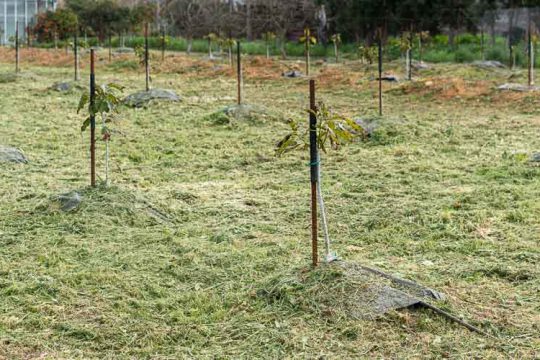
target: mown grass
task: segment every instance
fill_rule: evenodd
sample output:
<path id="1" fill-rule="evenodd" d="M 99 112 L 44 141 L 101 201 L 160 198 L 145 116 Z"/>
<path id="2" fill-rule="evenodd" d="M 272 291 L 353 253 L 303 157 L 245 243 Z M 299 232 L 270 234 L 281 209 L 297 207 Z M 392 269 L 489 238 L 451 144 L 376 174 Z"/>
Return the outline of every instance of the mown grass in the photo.
<path id="1" fill-rule="evenodd" d="M 7 358 L 466 358 L 533 358 L 539 355 L 539 225 L 540 169 L 527 162 L 528 155 L 540 149 L 538 95 L 506 95 L 489 89 L 488 95 L 448 97 L 419 81 L 414 85 L 385 85 L 385 114 L 373 139 L 323 156 L 323 181 L 335 250 L 347 261 L 365 263 L 423 283 L 448 295 L 443 307 L 500 338 L 486 339 L 424 310 L 396 311 L 376 321 L 355 320 L 319 307 L 299 288 L 284 281 L 309 271 L 309 178 L 306 153 L 274 157 L 274 143 L 287 131 L 287 117 L 306 117 L 306 80 L 247 78 L 246 102 L 266 107 L 274 116 L 257 121 L 215 123 L 210 115 L 234 102 L 235 87 L 234 76 L 193 67 L 181 72 L 153 73 L 153 86 L 175 89 L 184 99 L 179 104 L 155 104 L 146 109 L 122 109 L 121 134 L 112 139 L 112 187 L 88 189 L 87 135 L 79 132 L 82 117 L 75 114 L 78 93 L 61 94 L 46 89 L 55 81 L 72 78 L 68 68 L 22 66 L 31 76 L 0 85 L 0 143 L 22 148 L 31 162 L 23 166 L 0 165 L 0 356 Z M 351 62 L 333 70 L 346 75 L 338 82 L 319 74 L 319 98 L 346 115 L 375 116 L 375 83 L 368 79 L 374 71 Z M 509 71 L 489 71 L 455 65 L 442 65 L 417 76 L 444 84 L 448 76 L 494 84 L 507 81 Z M 98 67 L 98 83 L 114 81 L 126 86 L 128 93 L 144 87 L 143 72 L 117 68 L 102 61 Z M 52 196 L 77 189 L 85 199 L 77 213 L 59 213 L 51 203 Z M 99 143 L 99 171 L 103 175 L 103 144 Z M 1 64 L 0 73 L 12 71 L 12 65 Z M 389 68 L 402 72 L 397 62 Z M 524 82 L 523 72 L 513 76 Z"/>

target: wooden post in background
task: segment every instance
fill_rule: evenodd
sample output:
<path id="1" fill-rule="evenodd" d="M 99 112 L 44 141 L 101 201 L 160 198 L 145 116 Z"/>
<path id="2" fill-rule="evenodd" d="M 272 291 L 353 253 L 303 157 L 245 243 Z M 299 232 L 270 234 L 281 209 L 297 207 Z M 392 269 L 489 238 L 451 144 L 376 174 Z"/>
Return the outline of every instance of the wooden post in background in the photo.
<path id="1" fill-rule="evenodd" d="M 20 62 L 19 45 L 19 23 L 20 22 L 16 21 L 15 41 L 15 61 L 16 73 L 19 73 L 20 71 L 19 60 Z"/>
<path id="2" fill-rule="evenodd" d="M 80 79 L 79 61 L 78 44 L 78 29 L 76 29 L 75 32 L 73 42 L 74 63 L 74 77 L 75 81 L 79 81 Z"/>
<path id="3" fill-rule="evenodd" d="M 145 88 L 147 92 L 150 90 L 150 78 L 149 57 L 149 52 L 148 31 L 148 23 L 145 23 L 145 28 L 144 32 L 145 38 L 145 59 L 144 57 L 145 63 L 145 74 L 146 86 Z"/>
<path id="4" fill-rule="evenodd" d="M 241 51 L 241 44 L 239 40 L 237 43 L 237 104 L 240 105 L 242 104 L 242 87 L 243 77 L 242 72 Z"/>
<path id="5" fill-rule="evenodd" d="M 383 116 L 383 109 L 382 88 L 382 75 L 383 69 L 382 71 L 383 63 L 383 58 L 382 33 L 382 28 L 378 28 L 378 62 L 379 86 L 378 90 L 379 104 L 379 116 Z"/>
<path id="6" fill-rule="evenodd" d="M 528 37 L 528 84 L 530 87 L 534 86 L 535 81 L 534 80 L 534 70 L 535 62 L 533 38 L 533 29 L 530 12 L 529 14 L 529 18 Z"/>

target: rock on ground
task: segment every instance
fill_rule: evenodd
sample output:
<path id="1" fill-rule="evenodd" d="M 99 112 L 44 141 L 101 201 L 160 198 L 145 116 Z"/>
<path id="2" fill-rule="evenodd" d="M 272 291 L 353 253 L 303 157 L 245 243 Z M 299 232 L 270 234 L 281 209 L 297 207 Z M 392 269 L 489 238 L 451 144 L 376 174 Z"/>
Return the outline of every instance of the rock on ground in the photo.
<path id="1" fill-rule="evenodd" d="M 282 74 L 283 77 L 292 78 L 297 78 L 304 77 L 303 73 L 297 70 L 290 70 L 292 71 L 287 71 Z"/>
<path id="2" fill-rule="evenodd" d="M 15 148 L 6 146 L 0 145 L 0 163 L 8 163 L 6 162 L 15 163 L 28 163 L 28 161 L 24 154 L 19 150 Z"/>
<path id="3" fill-rule="evenodd" d="M 506 66 L 500 62 L 499 61 L 495 61 L 492 60 L 488 61 L 474 61 L 472 64 L 472 65 L 477 67 L 486 69 L 501 68 L 505 68 Z"/>
<path id="4" fill-rule="evenodd" d="M 417 61 L 413 61 L 411 65 L 413 69 L 418 71 L 421 70 L 427 70 L 431 68 L 431 66 L 426 63 L 422 61 L 422 62 Z"/>
<path id="5" fill-rule="evenodd" d="M 160 89 L 152 89 L 148 91 L 141 91 L 130 95 L 125 98 L 124 103 L 129 106 L 134 107 L 142 107 L 146 105 L 150 102 L 155 100 L 160 101 L 180 101 L 180 97 L 172 90 Z"/>
<path id="6" fill-rule="evenodd" d="M 73 191 L 68 193 L 62 194 L 55 197 L 54 200 L 59 206 L 61 211 L 66 212 L 74 211 L 78 208 L 82 201 L 81 195 L 77 192 Z"/>
<path id="7" fill-rule="evenodd" d="M 125 47 L 121 47 L 114 50 L 115 53 L 134 53 L 134 49 L 133 48 Z"/>
<path id="8" fill-rule="evenodd" d="M 532 87 L 525 85 L 514 83 L 507 83 L 497 87 L 498 90 L 516 91 L 521 92 L 535 91 L 539 91 L 540 89 L 539 87 L 532 86 Z"/>
<path id="9" fill-rule="evenodd" d="M 386 74 L 388 75 L 383 75 L 381 78 L 381 80 L 385 81 L 394 82 L 399 82 L 399 78 L 395 75 L 391 74 Z M 376 79 L 379 80 L 379 78 Z"/>
<path id="10" fill-rule="evenodd" d="M 76 82 L 72 81 L 67 81 L 65 82 L 57 82 L 53 84 L 50 88 L 52 90 L 60 92 L 67 92 L 71 91 L 75 89 L 83 89 L 83 86 Z"/>

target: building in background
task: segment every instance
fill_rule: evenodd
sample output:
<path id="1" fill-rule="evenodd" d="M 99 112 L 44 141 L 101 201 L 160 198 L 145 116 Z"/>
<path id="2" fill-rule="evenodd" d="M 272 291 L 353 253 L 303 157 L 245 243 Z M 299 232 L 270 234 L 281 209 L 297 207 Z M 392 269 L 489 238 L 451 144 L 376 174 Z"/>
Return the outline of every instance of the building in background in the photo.
<path id="1" fill-rule="evenodd" d="M 22 38 L 27 38 L 26 29 L 33 24 L 35 24 L 37 14 L 49 10 L 54 11 L 58 4 L 58 0 L 0 0 L 0 41 L 3 45 L 12 41 L 16 32 L 17 25 L 18 23 L 19 37 Z"/>

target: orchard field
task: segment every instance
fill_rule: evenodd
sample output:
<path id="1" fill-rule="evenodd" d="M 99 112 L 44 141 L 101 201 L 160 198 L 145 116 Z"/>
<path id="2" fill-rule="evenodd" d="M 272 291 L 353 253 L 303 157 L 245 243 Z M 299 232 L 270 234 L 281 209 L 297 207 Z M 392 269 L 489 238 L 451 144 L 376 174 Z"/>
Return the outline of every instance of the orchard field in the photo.
<path id="1" fill-rule="evenodd" d="M 366 264 L 444 292 L 446 300 L 438 305 L 494 336 L 478 335 L 426 309 L 397 310 L 374 320 L 351 318 L 327 293 L 340 284 L 339 272 L 327 264 L 314 271 L 310 267 L 309 153 L 300 151 L 277 158 L 274 146 L 288 132 L 287 118 L 308 120 L 308 80 L 283 78 L 281 72 L 304 65 L 299 61 L 248 57 L 244 58 L 245 101 L 261 110 L 253 117 L 231 120 L 218 112 L 236 101 L 236 75 L 228 63 L 178 53 L 154 54 L 151 87 L 175 90 L 183 99 L 176 103 L 153 103 L 142 109 L 123 108 L 111 144 L 111 186 L 89 187 L 88 133 L 79 131 L 84 117 L 75 111 L 83 89 L 64 93 L 48 89 L 54 82 L 72 79 L 71 56 L 52 50 L 23 49 L 20 75 L 13 79 L 13 50 L 1 49 L 0 54 L 0 144 L 20 148 L 28 158 L 28 164 L 0 164 L 0 359 L 110 358 L 307 358 L 330 359 L 365 358 L 535 358 L 540 356 L 540 161 L 533 161 L 540 148 L 540 93 L 499 91 L 496 86 L 509 82 L 526 83 L 526 71 L 478 67 L 467 64 L 437 64 L 414 73 L 413 81 L 384 83 L 384 116 L 378 117 L 376 67 L 351 60 L 338 65 L 314 60 L 312 74 L 317 83 L 318 98 L 338 113 L 355 118 L 374 119 L 373 136 L 322 156 L 323 185 L 334 249 L 345 261 Z M 111 82 L 125 86 L 125 95 L 144 88 L 144 72 L 133 55 L 117 55 L 110 64 L 103 50 L 96 67 L 98 85 Z M 60 212 L 55 196 L 77 190 L 83 199 L 76 211 Z M 404 77 L 403 61 L 385 64 L 385 72 Z M 82 87 L 88 86 L 88 55 L 82 56 Z M 98 141 L 98 174 L 103 175 L 103 143 Z"/>

